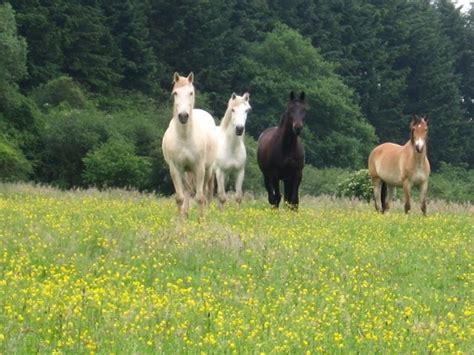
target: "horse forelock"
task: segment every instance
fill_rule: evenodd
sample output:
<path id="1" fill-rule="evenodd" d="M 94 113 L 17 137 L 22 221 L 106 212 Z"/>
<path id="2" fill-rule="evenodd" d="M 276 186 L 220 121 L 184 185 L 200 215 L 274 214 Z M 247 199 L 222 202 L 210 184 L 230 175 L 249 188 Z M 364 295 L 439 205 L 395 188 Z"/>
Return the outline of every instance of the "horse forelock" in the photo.
<path id="1" fill-rule="evenodd" d="M 297 112 L 304 118 L 307 108 L 306 102 L 298 99 L 294 99 L 289 101 L 287 109 L 285 113 L 284 112 L 284 116 L 289 116 L 286 118 L 294 118 L 293 113 Z"/>
<path id="2" fill-rule="evenodd" d="M 228 104 L 228 108 L 231 109 L 239 106 L 242 104 L 247 104 L 247 105 L 250 109 L 250 103 L 249 105 L 248 100 L 246 100 L 244 96 L 240 96 L 236 95 L 234 99 L 232 97 L 229 101 Z"/>
<path id="3" fill-rule="evenodd" d="M 189 82 L 188 78 L 187 77 L 179 76 L 178 80 L 176 80 L 174 81 L 173 90 L 181 88 L 187 86 L 193 86 L 193 84 Z"/>
<path id="4" fill-rule="evenodd" d="M 222 127 L 227 128 L 231 122 L 232 113 L 232 109 L 238 107 L 243 104 L 248 108 L 246 109 L 251 109 L 251 107 L 248 100 L 243 96 L 234 95 L 229 99 L 227 108 L 221 124 Z"/>

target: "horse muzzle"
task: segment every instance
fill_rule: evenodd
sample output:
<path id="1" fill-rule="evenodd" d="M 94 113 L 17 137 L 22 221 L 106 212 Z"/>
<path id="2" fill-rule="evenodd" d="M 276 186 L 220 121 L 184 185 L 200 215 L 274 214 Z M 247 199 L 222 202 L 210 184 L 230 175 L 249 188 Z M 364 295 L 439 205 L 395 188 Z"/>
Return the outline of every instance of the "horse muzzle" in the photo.
<path id="1" fill-rule="evenodd" d="M 293 125 L 293 131 L 295 134 L 295 135 L 299 136 L 301 134 L 303 127 L 299 125 L 295 125 L 294 127 Z"/>
<path id="2" fill-rule="evenodd" d="M 244 131 L 244 127 L 242 126 L 236 126 L 235 129 L 235 133 L 238 137 L 239 136 L 243 135 Z"/>
<path id="3" fill-rule="evenodd" d="M 415 142 L 415 148 L 418 153 L 422 153 L 424 146 L 425 146 L 424 141 L 418 140 L 416 141 Z"/>
<path id="4" fill-rule="evenodd" d="M 180 123 L 185 124 L 187 123 L 189 118 L 189 114 L 185 112 L 182 112 L 178 114 L 178 118 L 180 122 Z"/>

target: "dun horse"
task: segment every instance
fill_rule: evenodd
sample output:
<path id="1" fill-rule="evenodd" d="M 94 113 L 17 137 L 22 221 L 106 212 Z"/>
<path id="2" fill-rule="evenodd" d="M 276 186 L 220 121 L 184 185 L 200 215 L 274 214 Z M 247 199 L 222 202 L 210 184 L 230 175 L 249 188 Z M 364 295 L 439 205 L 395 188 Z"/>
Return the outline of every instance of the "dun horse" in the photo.
<path id="1" fill-rule="evenodd" d="M 403 146 L 392 143 L 385 143 L 374 148 L 369 157 L 368 162 L 369 173 L 373 182 L 374 190 L 375 207 L 377 211 L 383 212 L 389 209 L 393 196 L 395 186 L 403 186 L 405 201 L 404 209 L 406 214 L 410 209 L 410 197 L 412 185 L 420 185 L 420 200 L 422 213 L 426 215 L 426 198 L 428 186 L 428 180 L 430 172 L 430 165 L 427 158 L 426 145 L 428 130 L 428 117 L 415 115 L 410 125 L 410 140 Z"/>
<path id="2" fill-rule="evenodd" d="M 216 126 L 211 115 L 205 111 L 198 109 L 194 109 L 195 95 L 193 83 L 194 76 L 191 72 L 186 78 L 175 73 L 172 93 L 174 97 L 173 116 L 163 138 L 162 145 L 163 155 L 169 167 L 171 176 L 175 189 L 177 206 L 182 215 L 188 216 L 190 194 L 195 191 L 195 198 L 200 206 L 200 213 L 203 214 L 203 207 L 212 195 L 213 175 L 213 164 L 216 156 L 217 146 Z"/>
<path id="3" fill-rule="evenodd" d="M 231 175 L 235 175 L 235 183 L 236 199 L 239 204 L 242 198 L 242 186 L 244 178 L 246 160 L 247 156 L 244 141 L 245 124 L 247 119 L 247 115 L 251 107 L 249 103 L 249 94 L 245 93 L 243 96 L 238 96 L 234 92 L 228 102 L 228 106 L 224 116 L 218 128 L 218 151 L 215 164 L 216 177 L 218 188 L 218 199 L 222 209 L 226 200 L 225 185 L 227 180 Z"/>
<path id="4" fill-rule="evenodd" d="M 284 186 L 284 199 L 292 208 L 297 209 L 299 202 L 298 190 L 302 177 L 302 173 L 304 165 L 304 148 L 300 137 L 306 112 L 305 95 L 303 91 L 297 99 L 292 91 L 291 93 L 287 108 L 281 119 L 279 126 L 268 128 L 260 135 L 258 142 L 257 155 L 258 164 L 263 174 L 269 202 L 273 207 L 278 208 L 281 199 L 280 188 L 280 180 L 283 180 Z"/>

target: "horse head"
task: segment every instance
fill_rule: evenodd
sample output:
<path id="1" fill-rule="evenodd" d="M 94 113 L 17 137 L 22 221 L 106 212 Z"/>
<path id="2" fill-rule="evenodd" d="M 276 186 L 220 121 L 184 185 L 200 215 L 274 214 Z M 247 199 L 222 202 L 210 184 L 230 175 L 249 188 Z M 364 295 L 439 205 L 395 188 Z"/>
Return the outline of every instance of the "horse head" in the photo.
<path id="1" fill-rule="evenodd" d="M 192 72 L 186 77 L 181 76 L 175 71 L 173 79 L 173 87 L 172 94 L 174 98 L 173 112 L 173 116 L 179 119 L 180 123 L 185 124 L 188 120 L 191 113 L 194 107 L 194 103 L 195 99 L 193 82 L 194 76 Z"/>
<path id="2" fill-rule="evenodd" d="M 231 118 L 233 126 L 235 130 L 235 135 L 239 136 L 243 135 L 247 118 L 248 113 L 251 109 L 249 102 L 249 94 L 247 91 L 243 96 L 239 96 L 233 93 L 228 103 L 228 107 L 231 108 Z"/>
<path id="3" fill-rule="evenodd" d="M 303 90 L 298 99 L 295 95 L 293 91 L 291 91 L 287 109 L 287 118 L 290 124 L 295 135 L 300 135 L 303 128 L 304 120 L 306 113 L 306 109 L 305 94 Z"/>
<path id="4" fill-rule="evenodd" d="M 421 153 L 426 145 L 427 138 L 428 134 L 428 117 L 425 115 L 414 115 L 414 116 L 410 124 L 410 131 L 411 129 L 410 139 L 412 144 L 415 148 L 418 153 Z"/>

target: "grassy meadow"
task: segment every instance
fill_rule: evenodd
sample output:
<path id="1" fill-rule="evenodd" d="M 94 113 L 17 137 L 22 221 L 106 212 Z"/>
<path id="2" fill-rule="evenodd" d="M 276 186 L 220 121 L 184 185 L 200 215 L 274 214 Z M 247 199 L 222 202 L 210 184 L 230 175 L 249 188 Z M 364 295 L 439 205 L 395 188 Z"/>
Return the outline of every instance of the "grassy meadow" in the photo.
<path id="1" fill-rule="evenodd" d="M 3 184 L 0 188 L 0 353 L 267 353 L 404 353 L 413 352 L 470 353 L 474 347 L 474 210 L 472 205 L 453 205 L 433 201 L 428 207 L 428 216 L 423 218 L 416 203 L 407 217 L 399 203 L 386 215 L 375 214 L 372 205 L 356 201 L 304 197 L 297 213 L 285 209 L 271 210 L 263 198 L 247 198 L 239 209 L 232 201 L 222 213 L 212 204 L 202 222 L 198 223 L 197 210 L 193 207 L 189 221 L 180 220 L 173 199 L 117 190 L 102 192 L 92 190 L 61 192 L 57 190 L 27 185 Z"/>

